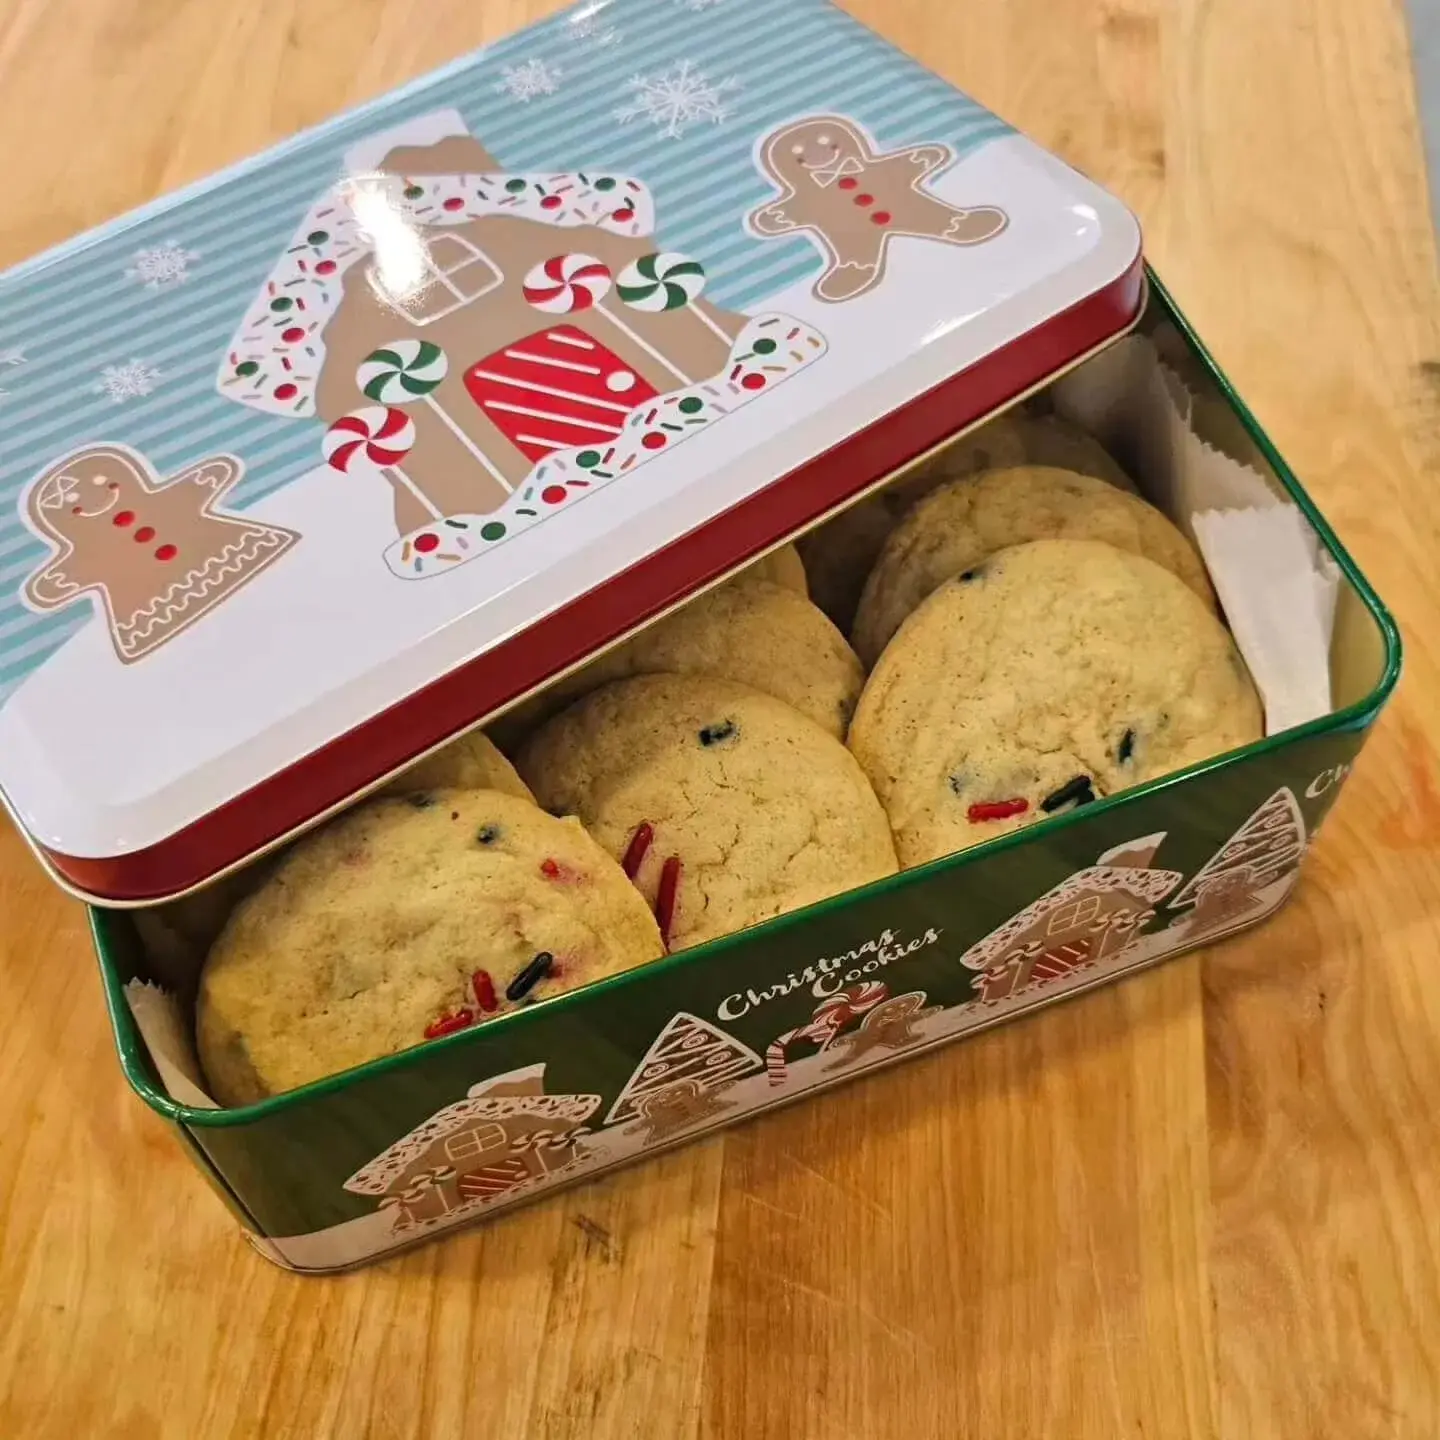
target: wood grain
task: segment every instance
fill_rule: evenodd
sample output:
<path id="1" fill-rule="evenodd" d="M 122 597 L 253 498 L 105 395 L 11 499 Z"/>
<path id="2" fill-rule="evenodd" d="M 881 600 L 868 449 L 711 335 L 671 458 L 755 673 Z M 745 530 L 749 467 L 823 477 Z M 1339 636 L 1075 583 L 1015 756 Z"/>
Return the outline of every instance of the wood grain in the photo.
<path id="1" fill-rule="evenodd" d="M 967 0 L 849 0 L 854 12 L 1124 196 L 1143 215 L 1152 259 L 1400 617 L 1410 645 L 1407 678 L 1322 837 L 1294 905 L 1255 934 L 350 1278 L 304 1281 L 258 1260 L 156 1120 L 122 1088 L 79 908 L 50 889 L 12 831 L 0 836 L 0 1435 L 23 1437 L 603 1437 L 728 1440 L 738 1437 L 1429 1437 L 1440 1433 L 1440 970 L 1440 786 L 1436 757 L 1440 427 L 1440 310 L 1401 0 Z M 0 130 L 6 161 L 0 261 L 14 261 L 554 8 L 521 0 L 0 0 Z"/>

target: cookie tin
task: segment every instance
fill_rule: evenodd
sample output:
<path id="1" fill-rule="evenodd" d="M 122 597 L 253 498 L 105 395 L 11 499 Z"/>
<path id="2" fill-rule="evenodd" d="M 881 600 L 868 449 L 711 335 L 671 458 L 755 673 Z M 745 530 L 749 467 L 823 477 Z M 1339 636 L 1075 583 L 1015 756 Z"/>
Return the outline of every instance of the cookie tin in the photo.
<path id="1" fill-rule="evenodd" d="M 669 0 L 620 0 L 575 8 L 0 277 L 7 367 L 0 439 L 0 795 L 57 879 L 100 903 L 125 904 L 182 892 L 283 838 L 851 498 L 892 470 L 1104 345 L 1136 320 L 1144 291 L 1139 230 L 1124 206 L 824 0 L 676 8 Z"/>
<path id="2" fill-rule="evenodd" d="M 1397 678 L 1401 653 L 1392 620 L 1157 282 L 1140 333 L 1178 335 L 1197 413 L 1298 515 L 1338 571 L 1329 710 L 1241 750 L 716 941 L 241 1109 L 213 1109 L 185 1038 L 184 1000 L 194 972 L 165 973 L 141 912 L 92 908 L 92 924 L 121 1062 L 133 1089 L 167 1121 L 263 1255 L 290 1269 L 319 1273 L 360 1265 L 698 1137 L 1087 990 L 1268 919 L 1290 898 L 1317 836 Z"/>

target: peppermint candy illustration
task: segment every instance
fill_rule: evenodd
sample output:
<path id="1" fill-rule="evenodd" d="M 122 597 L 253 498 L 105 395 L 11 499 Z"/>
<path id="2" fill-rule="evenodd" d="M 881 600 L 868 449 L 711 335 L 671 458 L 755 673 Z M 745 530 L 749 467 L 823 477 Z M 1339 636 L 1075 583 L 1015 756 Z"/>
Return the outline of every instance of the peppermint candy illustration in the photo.
<path id="1" fill-rule="evenodd" d="M 357 370 L 357 384 L 366 397 L 386 405 L 406 404 L 428 396 L 443 383 L 450 367 L 445 352 L 433 342 L 408 338 L 394 342 L 371 353 Z"/>
<path id="2" fill-rule="evenodd" d="M 617 295 L 628 306 L 648 314 L 684 308 L 701 295 L 706 282 L 705 270 L 699 262 L 678 252 L 659 252 L 643 256 L 624 268 L 618 277 Z"/>
<path id="3" fill-rule="evenodd" d="M 526 274 L 523 284 L 523 296 L 534 307 L 548 314 L 568 314 L 598 306 L 612 286 L 612 276 L 608 267 L 595 257 L 577 252 L 553 257 L 535 266 Z"/>
<path id="4" fill-rule="evenodd" d="M 508 495 L 514 488 L 476 442 L 439 402 L 434 393 L 443 384 L 449 373 L 449 359 L 441 347 L 429 341 L 407 338 L 390 343 L 371 353 L 357 368 L 356 382 L 364 396 L 387 406 L 406 405 L 419 401 L 425 405 Z"/>
<path id="5" fill-rule="evenodd" d="M 380 406 L 362 408 L 341 417 L 326 431 L 322 446 L 328 465 L 344 474 L 368 465 L 382 469 L 403 463 L 415 443 L 416 431 L 413 420 L 400 409 Z"/>

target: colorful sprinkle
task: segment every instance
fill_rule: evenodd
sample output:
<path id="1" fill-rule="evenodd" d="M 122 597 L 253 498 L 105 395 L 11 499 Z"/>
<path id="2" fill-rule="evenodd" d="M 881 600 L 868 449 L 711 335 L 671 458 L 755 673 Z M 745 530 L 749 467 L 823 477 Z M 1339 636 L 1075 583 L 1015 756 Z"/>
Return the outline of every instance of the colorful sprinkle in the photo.
<path id="1" fill-rule="evenodd" d="M 476 838 L 479 845 L 488 846 L 493 844 L 499 839 L 501 832 L 500 827 L 492 824 L 483 825 L 478 831 Z"/>
<path id="2" fill-rule="evenodd" d="M 540 871 L 547 879 L 560 879 L 561 867 L 553 858 L 547 858 L 540 864 Z"/>
<path id="3" fill-rule="evenodd" d="M 498 1002 L 492 978 L 486 970 L 478 969 L 472 974 L 471 982 L 477 1003 L 483 1012 L 492 1013 L 498 1009 Z"/>
<path id="4" fill-rule="evenodd" d="M 622 861 L 622 868 L 627 877 L 634 880 L 654 839 L 653 827 L 647 822 L 641 822 L 630 841 Z"/>
<path id="5" fill-rule="evenodd" d="M 472 1025 L 475 1021 L 474 1012 L 467 1007 L 462 1007 L 453 1013 L 441 1016 L 425 1027 L 424 1034 L 425 1039 L 434 1039 L 455 1033 Z"/>
<path id="6" fill-rule="evenodd" d="M 1073 802 L 1078 806 L 1092 803 L 1095 799 L 1090 776 L 1082 774 L 1075 777 L 1040 802 L 1042 811 L 1050 813 Z"/>
<path id="7" fill-rule="evenodd" d="M 980 802 L 971 805 L 967 811 L 967 820 L 971 823 L 978 823 L 1008 819 L 1025 813 L 1029 808 L 1029 800 L 1020 797 L 998 801 Z"/>
<path id="8" fill-rule="evenodd" d="M 673 855 L 666 859 L 663 865 L 657 893 L 655 912 L 663 943 L 668 949 L 673 925 L 682 866 L 680 857 Z"/>
<path id="9" fill-rule="evenodd" d="M 521 1000 L 542 980 L 549 974 L 554 963 L 554 958 L 551 953 L 542 951 L 510 982 L 505 991 L 505 998 L 513 1003 Z"/>

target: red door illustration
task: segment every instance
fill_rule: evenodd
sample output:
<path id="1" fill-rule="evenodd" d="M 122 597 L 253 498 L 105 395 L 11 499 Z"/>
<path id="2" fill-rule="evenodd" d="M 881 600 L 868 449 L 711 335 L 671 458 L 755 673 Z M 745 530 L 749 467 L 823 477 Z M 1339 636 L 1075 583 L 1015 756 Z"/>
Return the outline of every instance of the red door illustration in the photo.
<path id="1" fill-rule="evenodd" d="M 630 411 L 659 393 L 606 346 L 574 326 L 556 324 L 506 346 L 467 368 L 464 379 L 468 394 L 494 424 L 531 461 L 541 461 L 556 450 L 585 445 L 603 446 L 617 438 Z"/>

